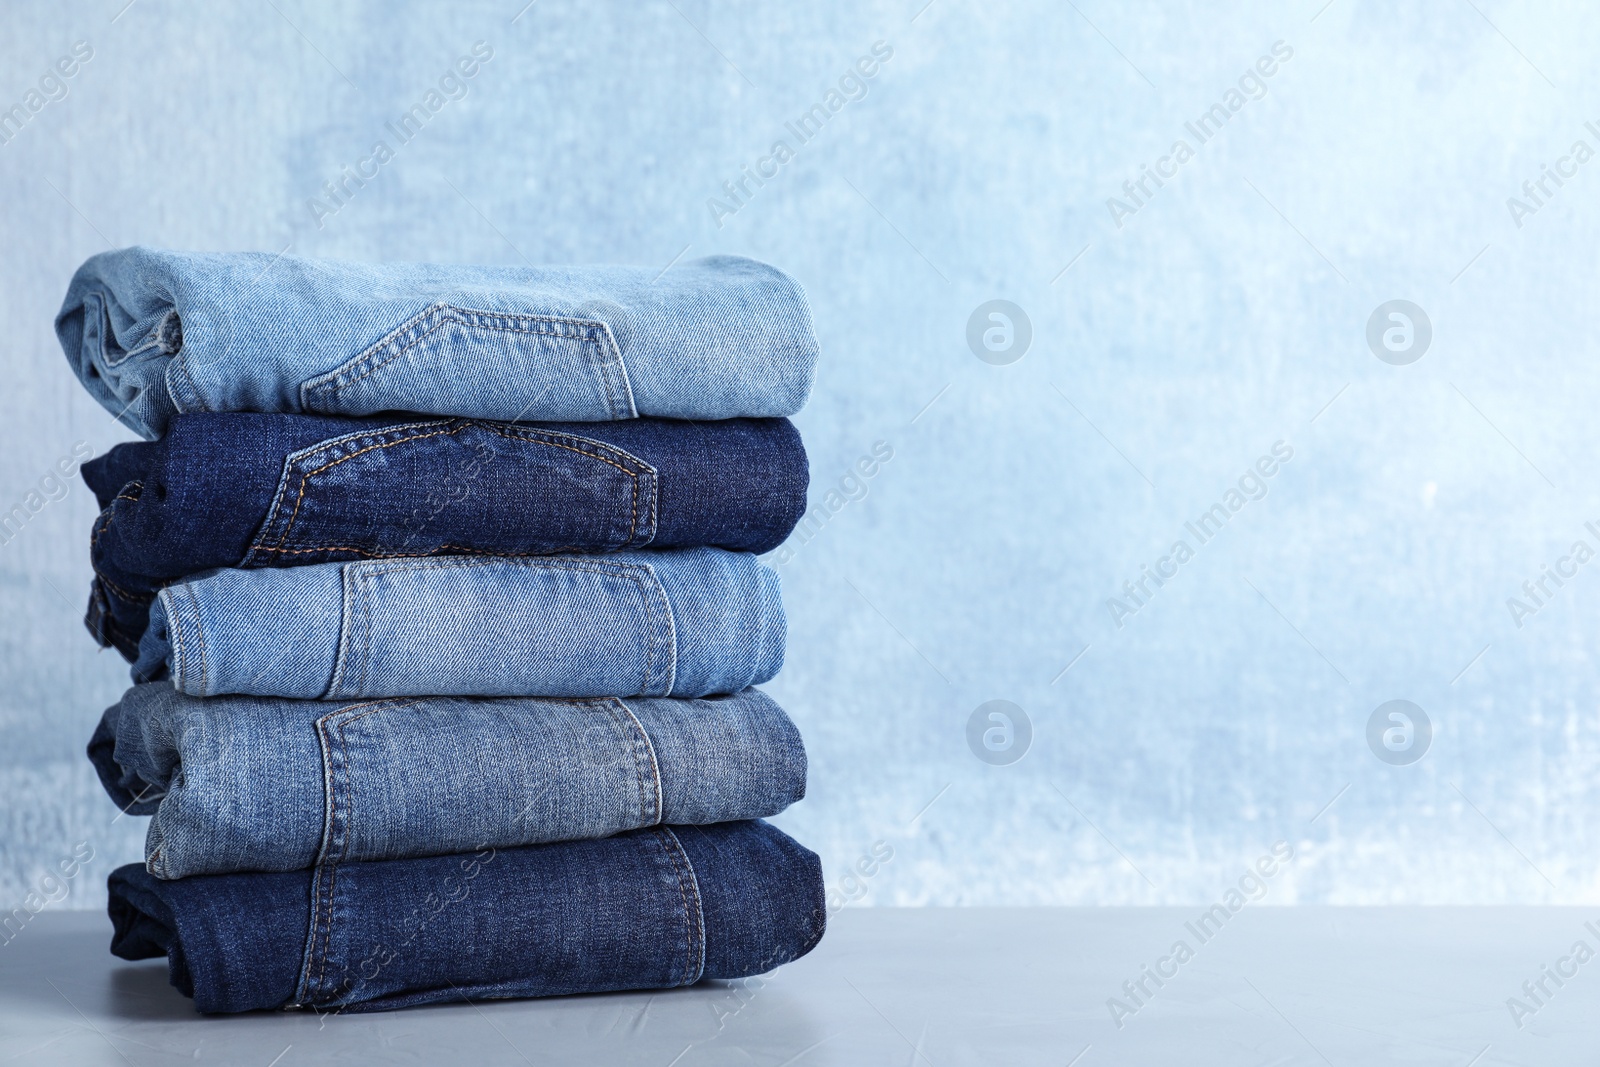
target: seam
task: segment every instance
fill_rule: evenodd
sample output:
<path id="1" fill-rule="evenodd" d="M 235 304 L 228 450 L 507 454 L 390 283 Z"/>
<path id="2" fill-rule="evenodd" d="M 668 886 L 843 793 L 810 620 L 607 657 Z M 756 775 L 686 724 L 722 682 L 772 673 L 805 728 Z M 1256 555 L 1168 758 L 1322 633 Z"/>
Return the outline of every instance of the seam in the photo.
<path id="1" fill-rule="evenodd" d="M 120 597 L 131 602 L 145 604 L 152 602 L 158 593 L 135 593 L 124 589 L 109 579 L 96 568 L 91 567 L 97 578 Z"/>
<path id="2" fill-rule="evenodd" d="M 591 702 L 591 708 L 595 711 L 604 712 L 609 715 L 618 737 L 625 747 L 624 755 L 631 756 L 638 799 L 639 820 L 643 819 L 649 810 L 646 792 L 646 786 L 641 765 L 639 746 L 637 739 L 632 737 L 617 712 L 617 707 L 621 702 L 610 699 L 602 699 Z M 639 821 L 639 826 L 648 826 L 656 824 Z"/>
<path id="3" fill-rule="evenodd" d="M 173 653 L 173 686 L 181 691 L 181 685 L 184 679 L 186 655 L 181 631 L 171 623 L 171 606 L 169 598 L 168 608 L 169 626 L 169 643 Z"/>
<path id="4" fill-rule="evenodd" d="M 512 553 L 445 543 L 429 553 L 381 552 L 356 546 L 322 545 L 300 548 L 280 548 L 264 546 L 253 551 L 287 554 L 302 554 L 322 552 L 348 552 L 357 553 L 372 559 L 423 558 L 445 554 L 465 554 L 504 558 L 519 558 L 549 556 L 585 551 L 585 546 L 566 546 L 545 551 Z M 617 549 L 603 550 L 607 552 L 622 550 L 626 545 Z"/>
<path id="5" fill-rule="evenodd" d="M 700 943 L 702 958 L 699 968 L 695 963 L 695 951 L 697 939 L 703 939 L 703 916 L 700 913 L 700 902 L 697 884 L 694 884 L 694 904 L 692 908 L 684 885 L 684 866 L 688 865 L 688 859 L 671 827 L 661 827 L 652 831 L 661 843 L 672 865 L 676 879 L 684 914 L 686 936 L 685 979 L 679 984 L 687 986 L 698 980 L 703 966 L 703 940 Z M 688 871 L 692 885 L 694 876 L 690 865 Z"/>
<path id="6" fill-rule="evenodd" d="M 362 692 L 366 691 L 371 668 L 374 621 L 372 617 L 373 588 L 372 583 L 359 567 L 354 568 L 346 567 L 346 571 L 354 570 L 352 583 L 358 603 L 354 617 L 360 620 L 362 632 L 362 645 L 360 659 L 360 687 Z"/>
<path id="7" fill-rule="evenodd" d="M 697 982 L 703 975 L 705 959 L 705 933 L 703 903 L 698 887 L 698 880 L 691 861 L 675 832 L 668 826 L 662 826 L 662 830 L 671 840 L 681 858 L 688 877 L 689 889 L 693 897 L 693 913 L 695 940 L 698 948 L 698 960 L 690 960 L 693 976 L 692 981 Z"/>
<path id="8" fill-rule="evenodd" d="M 346 788 L 343 792 L 335 788 L 331 744 L 325 747 L 324 779 L 328 806 L 317 867 L 318 873 L 327 869 L 328 881 L 325 891 L 319 892 L 314 908 L 311 954 L 308 958 L 305 974 L 308 980 L 313 959 L 320 962 L 314 990 L 308 988 L 308 994 L 321 994 L 325 983 L 331 936 L 331 929 L 339 868 L 348 855 L 354 809 L 354 787 L 349 774 L 350 762 L 345 729 L 352 723 L 368 716 L 417 704 L 418 699 L 397 703 L 389 699 L 346 706 L 318 719 L 319 735 L 331 742 L 331 731 L 337 730 L 340 755 L 345 770 Z M 339 856 L 335 859 L 327 857 L 327 850 L 338 816 L 340 795 L 345 797 L 344 835 Z M 363 708 L 370 709 L 336 723 L 332 722 L 338 717 Z M 316 949 L 320 937 L 322 950 Z"/>
<path id="9" fill-rule="evenodd" d="M 195 614 L 195 638 L 198 645 L 198 652 L 200 667 L 200 684 L 197 696 L 206 696 L 209 685 L 208 661 L 200 605 L 192 583 L 178 587 L 188 594 Z M 177 628 L 172 625 L 172 617 L 169 611 L 169 631 L 173 631 Z"/>
<path id="10" fill-rule="evenodd" d="M 174 366 L 187 382 L 190 396 L 199 402 L 199 411 L 206 412 L 212 409 L 199 390 L 187 366 L 187 362 L 184 352 L 180 351 L 171 356 L 169 362 L 169 373 Z M 176 397 L 172 397 L 175 405 L 180 413 L 188 413 L 193 410 L 183 408 Z"/>
<path id="11" fill-rule="evenodd" d="M 619 698 L 612 698 L 616 706 L 620 707 L 632 722 L 642 740 L 644 751 L 649 756 L 652 783 L 655 795 L 654 811 L 655 819 L 651 825 L 661 825 L 665 820 L 663 786 L 659 763 L 652 740 L 641 722 L 625 701 Z"/>
<path id="12" fill-rule="evenodd" d="M 648 611 L 655 617 L 660 606 L 665 604 L 665 676 L 662 681 L 660 696 L 670 696 L 675 685 L 678 662 L 675 621 L 672 603 L 665 587 L 651 564 L 642 564 L 655 588 L 660 600 L 658 605 L 653 599 L 646 597 Z M 658 637 L 661 626 L 652 626 L 651 641 L 652 650 L 661 643 Z"/>

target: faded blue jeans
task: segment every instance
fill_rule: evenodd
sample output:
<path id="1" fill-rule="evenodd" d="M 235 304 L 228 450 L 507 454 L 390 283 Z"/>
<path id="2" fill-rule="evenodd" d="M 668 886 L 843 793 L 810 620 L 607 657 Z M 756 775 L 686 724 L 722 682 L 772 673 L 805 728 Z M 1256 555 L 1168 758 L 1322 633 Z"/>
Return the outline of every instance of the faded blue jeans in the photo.
<path id="1" fill-rule="evenodd" d="M 135 247 L 92 256 L 76 272 L 56 321 L 57 335 L 80 381 L 97 400 L 145 438 L 158 438 L 177 412 L 238 411 L 363 415 L 393 411 L 504 420 L 607 421 L 645 415 L 692 419 L 793 415 L 809 397 L 818 351 L 810 313 L 800 285 L 774 267 L 736 256 L 712 256 L 669 267 L 497 267 L 325 261 L 259 253 L 185 253 Z"/>
<path id="2" fill-rule="evenodd" d="M 298 870 L 325 863 L 379 860 L 589 838 L 662 824 L 703 824 L 776 815 L 805 794 L 807 759 L 799 733 L 779 706 L 757 689 L 715 699 L 556 700 L 440 698 L 360 702 L 344 705 L 259 697 L 193 698 L 158 683 L 134 687 L 106 711 L 87 749 L 111 799 L 131 814 L 152 816 L 146 840 L 146 869 L 161 880 L 245 870 Z"/>
<path id="3" fill-rule="evenodd" d="M 613 696 L 699 696 L 736 691 L 770 680 L 784 662 L 785 624 L 777 574 L 753 556 L 709 547 L 572 556 L 402 558 L 255 570 L 227 569 L 173 583 L 157 594 L 133 671 L 135 682 L 170 677 L 175 688 L 198 697 L 232 693 L 330 700 L 430 695 L 594 697 Z"/>

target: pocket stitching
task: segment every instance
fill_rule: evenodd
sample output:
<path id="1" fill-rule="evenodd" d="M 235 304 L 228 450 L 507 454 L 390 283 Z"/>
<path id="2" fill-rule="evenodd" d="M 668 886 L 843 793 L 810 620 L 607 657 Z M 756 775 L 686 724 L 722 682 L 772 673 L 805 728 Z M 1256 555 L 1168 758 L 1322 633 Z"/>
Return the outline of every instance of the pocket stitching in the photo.
<path id="1" fill-rule="evenodd" d="M 372 578 L 437 569 L 485 567 L 496 562 L 509 561 L 520 567 L 595 574 L 624 579 L 633 583 L 642 602 L 645 618 L 650 621 L 647 635 L 649 642 L 648 660 L 644 666 L 640 696 L 669 695 L 676 672 L 675 642 L 670 642 L 665 657 L 660 649 L 658 612 L 661 605 L 650 594 L 653 589 L 668 606 L 666 622 L 670 635 L 674 625 L 665 591 L 650 565 L 568 556 L 534 556 L 524 559 L 491 556 L 482 558 L 444 557 L 401 557 L 391 564 L 375 567 L 353 564 L 354 582 L 360 585 L 365 599 Z M 660 661 L 668 658 L 664 678 Z M 651 692 L 651 683 L 663 691 L 659 694 Z M 366 626 L 366 639 L 370 642 L 371 628 Z M 370 659 L 370 647 L 364 652 Z"/>
<path id="2" fill-rule="evenodd" d="M 603 321 L 544 315 L 463 308 L 439 301 L 430 306 L 377 341 L 340 368 L 303 384 L 300 391 L 302 409 L 311 410 L 308 401 L 337 393 L 403 357 L 432 333 L 451 323 L 507 333 L 567 338 L 585 343 L 599 351 L 602 367 L 610 363 L 607 341 L 615 349 L 608 325 Z M 605 391 L 608 406 L 614 414 L 618 406 L 613 385 L 608 374 L 601 372 L 596 375 Z M 353 372 L 364 364 L 376 360 L 361 373 L 352 377 Z M 505 319 L 510 325 L 499 325 L 482 319 Z M 380 360 L 378 355 L 397 345 L 396 349 Z M 416 334 L 401 344 L 401 338 L 409 332 Z"/>
<path id="3" fill-rule="evenodd" d="M 457 425 L 436 422 L 413 425 L 405 429 L 419 429 L 443 426 L 450 427 L 398 437 L 391 441 L 381 441 L 302 473 L 295 505 L 276 546 L 262 545 L 261 539 L 270 535 L 292 470 L 293 457 L 286 457 L 286 469 L 269 515 L 250 552 L 269 552 L 293 554 L 315 551 L 353 551 L 368 554 L 365 550 L 347 546 L 314 546 L 296 549 L 284 547 L 294 526 L 311 478 L 348 460 L 372 451 L 441 435 L 453 435 L 470 427 L 480 427 L 510 439 L 564 449 L 609 464 L 632 478 L 630 526 L 628 537 L 621 547 L 631 544 L 638 535 L 638 518 L 641 474 L 647 474 L 653 480 L 655 471 L 653 467 L 623 450 L 590 439 L 543 430 L 511 431 L 515 428 L 478 420 L 457 420 Z M 638 470 L 598 452 L 593 452 L 556 440 L 542 439 L 535 434 L 553 438 L 563 436 L 609 451 L 615 456 L 632 461 Z M 321 451 L 346 438 L 314 445 L 310 451 Z M 651 513 L 654 518 L 655 504 L 652 498 Z M 536 555 L 544 553 L 523 553 L 517 555 Z"/>

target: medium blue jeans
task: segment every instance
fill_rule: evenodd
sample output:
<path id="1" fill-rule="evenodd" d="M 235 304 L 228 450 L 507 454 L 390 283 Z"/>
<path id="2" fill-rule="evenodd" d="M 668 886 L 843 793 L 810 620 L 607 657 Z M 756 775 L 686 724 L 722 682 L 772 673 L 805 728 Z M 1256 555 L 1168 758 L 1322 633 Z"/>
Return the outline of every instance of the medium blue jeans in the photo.
<path id="1" fill-rule="evenodd" d="M 160 683 L 136 686 L 105 712 L 87 752 L 112 800 L 132 814 L 152 816 L 146 843 L 146 868 L 159 879 L 250 870 L 294 871 L 334 860 L 367 861 L 592 838 L 660 824 L 702 824 L 775 815 L 805 795 L 807 762 L 800 736 L 781 708 L 758 689 L 714 699 L 551 700 L 441 698 L 361 702 L 343 705 L 260 697 L 193 698 Z"/>
<path id="2" fill-rule="evenodd" d="M 328 700 L 426 695 L 596 697 L 609 696 L 698 696 L 736 691 L 771 679 L 784 662 L 785 624 L 777 574 L 750 554 L 699 548 L 572 556 L 407 558 L 254 570 L 224 570 L 170 584 L 156 597 L 133 671 L 135 682 L 169 677 L 176 689 L 199 697 L 233 693 Z"/>
<path id="3" fill-rule="evenodd" d="M 714 256 L 676 264 L 664 271 L 643 267 L 495 267 L 326 261 L 256 253 L 187 253 L 136 247 L 91 256 L 75 273 L 56 321 L 56 333 L 78 378 L 97 400 L 143 437 L 159 437 L 175 413 L 214 411 L 251 411 L 362 415 L 394 411 L 505 420 L 604 421 L 651 415 L 687 419 L 793 415 L 807 400 L 819 351 L 801 286 L 776 268 L 737 256 Z"/>
<path id="4" fill-rule="evenodd" d="M 90 552 L 95 578 L 87 621 L 96 639 L 134 660 L 154 593 L 172 580 L 219 567 L 282 567 L 342 560 L 458 554 L 507 556 L 705 546 L 760 553 L 780 545 L 805 509 L 808 468 L 798 433 L 785 418 L 694 422 L 649 418 L 609 423 L 498 423 L 463 419 L 369 418 L 223 413 L 178 416 L 160 442 L 122 444 L 84 466 L 82 474 L 104 509 L 94 527 Z"/>
<path id="5" fill-rule="evenodd" d="M 609 838 L 414 859 L 324 865 L 309 871 L 216 875 L 161 882 L 136 864 L 122 867 L 109 876 L 112 953 L 126 959 L 168 957 L 171 982 L 203 1012 L 235 1012 L 293 1006 L 332 1010 L 382 1010 L 438 1002 L 685 986 L 706 978 L 728 979 L 764 973 L 807 953 L 825 932 L 826 907 L 819 858 L 774 828 L 757 821 L 637 830 Z"/>

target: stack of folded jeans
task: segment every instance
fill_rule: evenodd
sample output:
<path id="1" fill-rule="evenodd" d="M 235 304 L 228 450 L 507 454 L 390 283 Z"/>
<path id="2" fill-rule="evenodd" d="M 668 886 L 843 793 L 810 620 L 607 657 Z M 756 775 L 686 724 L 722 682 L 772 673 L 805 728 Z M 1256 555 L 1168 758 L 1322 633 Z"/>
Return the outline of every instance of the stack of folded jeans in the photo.
<path id="1" fill-rule="evenodd" d="M 795 726 L 758 688 L 783 664 L 785 627 L 776 575 L 755 558 L 783 541 L 804 511 L 809 468 L 791 416 L 808 397 L 818 349 L 800 287 L 776 269 L 738 257 L 703 258 L 661 274 L 626 268 L 523 269 L 333 263 L 262 255 L 200 255 L 133 249 L 93 257 L 74 276 L 56 331 L 83 385 L 147 442 L 120 445 L 82 469 L 102 508 L 92 534 L 91 634 L 132 661 L 135 686 L 105 714 L 88 748 L 106 790 L 128 812 L 150 815 L 145 862 L 111 874 L 112 952 L 129 959 L 167 956 L 172 982 L 207 1013 L 290 1006 L 355 1011 L 463 999 L 668 987 L 766 972 L 809 951 L 823 935 L 825 909 L 818 857 L 763 821 L 805 795 L 806 755 Z"/>

